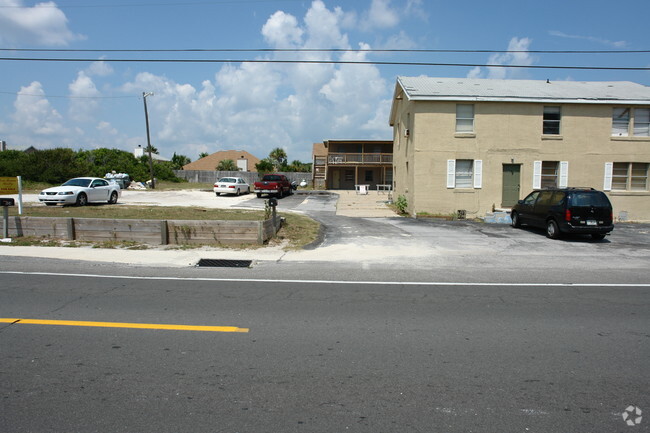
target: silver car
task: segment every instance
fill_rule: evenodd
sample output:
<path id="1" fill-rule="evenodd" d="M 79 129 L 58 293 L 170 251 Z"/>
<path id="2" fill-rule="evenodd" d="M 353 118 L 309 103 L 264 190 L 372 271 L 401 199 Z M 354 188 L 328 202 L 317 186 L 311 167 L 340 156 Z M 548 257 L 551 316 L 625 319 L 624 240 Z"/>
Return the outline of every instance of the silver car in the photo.
<path id="1" fill-rule="evenodd" d="M 223 177 L 218 180 L 214 185 L 213 189 L 217 197 L 221 194 L 234 194 L 238 196 L 243 193 L 247 194 L 250 193 L 250 186 L 245 182 L 243 178 L 239 177 Z"/>
<path id="2" fill-rule="evenodd" d="M 44 203 L 48 206 L 54 206 L 58 204 L 75 204 L 79 206 L 83 206 L 91 202 L 105 202 L 111 204 L 117 203 L 118 199 L 121 195 L 121 188 L 116 182 L 100 178 L 88 177 L 72 178 L 60 186 L 48 188 L 40 192 L 38 198 L 40 202 Z"/>

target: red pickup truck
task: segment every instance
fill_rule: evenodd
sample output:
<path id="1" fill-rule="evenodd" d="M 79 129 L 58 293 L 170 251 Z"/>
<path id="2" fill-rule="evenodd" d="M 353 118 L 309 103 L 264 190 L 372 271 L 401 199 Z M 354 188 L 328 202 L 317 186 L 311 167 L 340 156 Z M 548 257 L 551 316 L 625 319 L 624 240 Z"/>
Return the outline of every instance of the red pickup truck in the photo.
<path id="1" fill-rule="evenodd" d="M 263 176 L 262 180 L 254 183 L 254 191 L 259 199 L 263 194 L 274 195 L 280 198 L 292 193 L 292 186 L 290 181 L 284 175 L 276 174 L 267 174 Z"/>

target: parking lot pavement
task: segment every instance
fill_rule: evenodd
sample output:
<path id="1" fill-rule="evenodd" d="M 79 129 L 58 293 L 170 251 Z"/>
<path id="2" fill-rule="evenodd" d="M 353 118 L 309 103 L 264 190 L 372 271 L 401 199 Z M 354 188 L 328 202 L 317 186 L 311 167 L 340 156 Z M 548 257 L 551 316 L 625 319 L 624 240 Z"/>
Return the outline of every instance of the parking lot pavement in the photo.
<path id="1" fill-rule="evenodd" d="M 0 247 L 0 255 L 17 255 L 99 261 L 110 261 L 153 266 L 186 266 L 195 264 L 201 258 L 241 259 L 282 262 L 335 262 L 356 263 L 363 266 L 392 267 L 396 266 L 425 268 L 436 267 L 482 266 L 496 268 L 505 268 L 513 266 L 543 268 L 582 266 L 617 269 L 646 269 L 650 259 L 650 224 L 618 224 L 612 234 L 601 241 L 594 241 L 586 237 L 574 237 L 557 240 L 547 239 L 543 232 L 531 229 L 514 229 L 508 225 L 466 221 L 421 220 L 399 217 L 364 217 L 361 209 L 355 217 L 340 215 L 338 211 L 341 201 L 337 195 L 322 194 L 297 194 L 278 200 L 279 210 L 297 211 L 310 215 L 324 225 L 324 236 L 321 243 L 300 251 L 285 251 L 276 246 L 250 250 L 236 250 L 207 247 L 194 250 L 170 250 L 162 247 L 149 249 L 145 252 L 124 250 L 110 255 L 100 249 L 78 248 Z M 187 205 L 215 208 L 263 208 L 264 201 L 251 194 L 238 197 L 230 196 L 217 197 L 210 191 L 171 191 L 159 192 L 126 190 L 120 202 L 124 204 Z"/>

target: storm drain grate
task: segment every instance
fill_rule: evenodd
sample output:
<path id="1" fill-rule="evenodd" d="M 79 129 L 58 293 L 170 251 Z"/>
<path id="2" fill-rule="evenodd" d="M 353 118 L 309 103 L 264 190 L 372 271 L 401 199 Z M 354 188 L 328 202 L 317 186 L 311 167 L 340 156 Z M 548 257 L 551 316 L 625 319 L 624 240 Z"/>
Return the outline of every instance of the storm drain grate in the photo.
<path id="1" fill-rule="evenodd" d="M 238 268 L 251 267 L 252 260 L 238 260 L 216 259 L 200 259 L 196 266 L 201 267 L 234 267 Z"/>

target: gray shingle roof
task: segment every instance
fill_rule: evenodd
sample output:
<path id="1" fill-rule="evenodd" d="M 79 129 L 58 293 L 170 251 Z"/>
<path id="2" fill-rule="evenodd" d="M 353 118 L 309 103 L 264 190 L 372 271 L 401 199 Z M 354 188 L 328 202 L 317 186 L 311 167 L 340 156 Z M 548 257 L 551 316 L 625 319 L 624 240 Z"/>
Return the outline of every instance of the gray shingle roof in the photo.
<path id="1" fill-rule="evenodd" d="M 572 103 L 645 104 L 650 104 L 650 87 L 627 81 L 605 82 L 551 81 L 479 79 L 456 78 L 414 77 L 407 77 L 399 76 L 397 81 L 410 100 L 486 101 L 537 102 Z"/>

